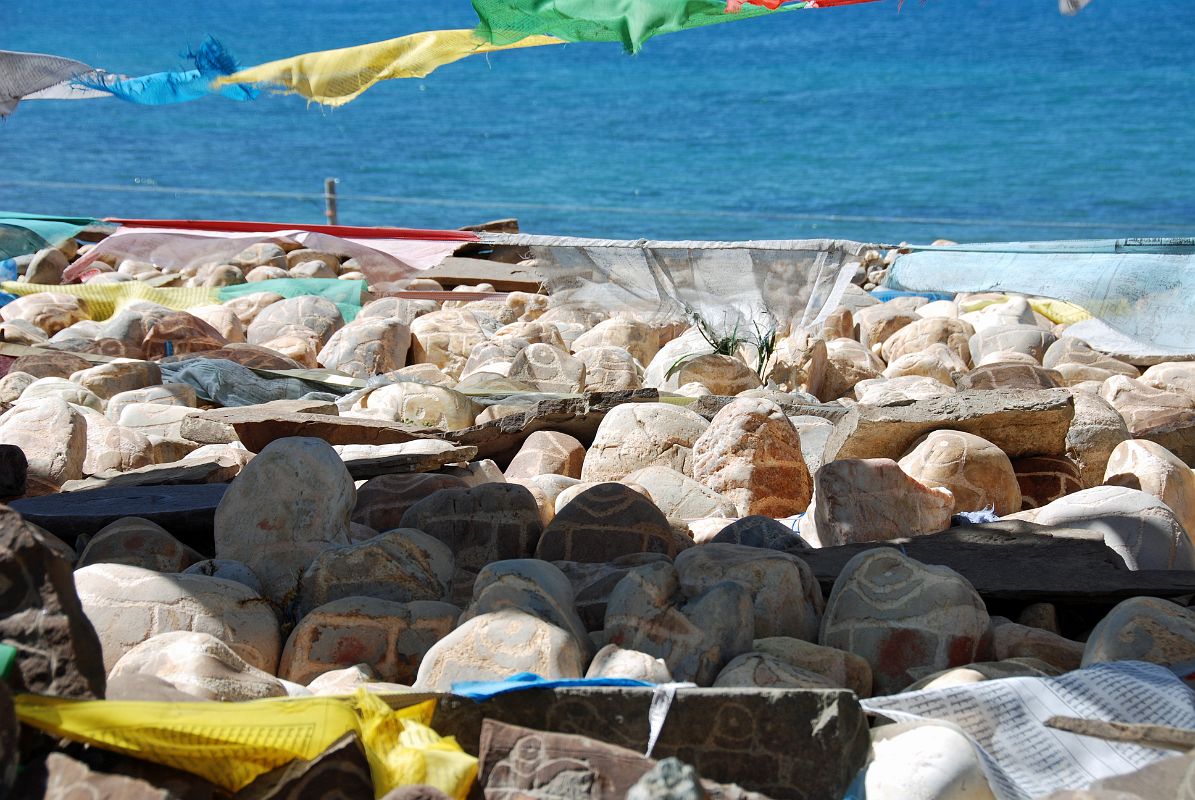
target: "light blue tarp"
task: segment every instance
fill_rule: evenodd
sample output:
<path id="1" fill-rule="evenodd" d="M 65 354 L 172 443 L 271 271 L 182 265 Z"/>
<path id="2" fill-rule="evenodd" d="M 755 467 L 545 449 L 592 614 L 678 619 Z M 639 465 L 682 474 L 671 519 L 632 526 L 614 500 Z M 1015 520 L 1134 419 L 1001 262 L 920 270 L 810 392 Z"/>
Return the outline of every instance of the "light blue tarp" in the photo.
<path id="1" fill-rule="evenodd" d="M 91 218 L 61 217 L 0 211 L 0 260 L 15 258 L 19 256 L 34 253 L 43 248 L 55 245 L 67 239 L 77 236 L 81 231 L 98 222 Z"/>
<path id="2" fill-rule="evenodd" d="M 1181 239 L 1141 239 L 964 245 L 924 248 L 898 258 L 891 268 L 885 287 L 901 291 L 1010 292 L 1055 298 L 1075 303 L 1116 331 L 1163 352 L 1195 352 L 1195 316 L 1190 313 L 1195 296 L 1195 238 Z"/>

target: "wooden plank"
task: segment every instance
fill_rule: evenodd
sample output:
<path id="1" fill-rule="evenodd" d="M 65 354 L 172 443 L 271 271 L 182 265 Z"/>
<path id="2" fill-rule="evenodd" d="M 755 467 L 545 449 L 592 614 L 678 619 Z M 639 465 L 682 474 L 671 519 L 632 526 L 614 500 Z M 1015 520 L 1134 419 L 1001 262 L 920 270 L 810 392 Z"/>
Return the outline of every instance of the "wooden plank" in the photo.
<path id="1" fill-rule="evenodd" d="M 1003 521 L 979 526 L 956 527 L 941 533 L 882 542 L 853 544 L 792 552 L 809 564 L 827 594 L 847 562 L 857 554 L 876 547 L 894 547 L 923 563 L 950 567 L 968 579 L 983 598 L 1000 600 L 1114 603 L 1133 596 L 1175 597 L 1195 593 L 1195 571 L 1129 571 L 1117 554 L 1103 543 L 1101 535 L 1089 531 L 1052 528 L 1019 521 Z"/>
<path id="2" fill-rule="evenodd" d="M 1089 736 L 1106 740 L 1131 743 L 1154 748 L 1175 750 L 1184 752 L 1195 749 L 1195 731 L 1154 724 L 1137 724 L 1113 722 L 1057 716 L 1045 720 L 1045 726 L 1079 735 Z"/>
<path id="3" fill-rule="evenodd" d="M 543 278 L 532 270 L 525 267 L 488 260 L 457 257 L 447 257 L 437 266 L 419 273 L 418 277 L 431 278 L 447 288 L 460 285 L 473 285 L 484 282 L 493 285 L 495 290 L 506 292 L 512 291 L 539 292 Z"/>

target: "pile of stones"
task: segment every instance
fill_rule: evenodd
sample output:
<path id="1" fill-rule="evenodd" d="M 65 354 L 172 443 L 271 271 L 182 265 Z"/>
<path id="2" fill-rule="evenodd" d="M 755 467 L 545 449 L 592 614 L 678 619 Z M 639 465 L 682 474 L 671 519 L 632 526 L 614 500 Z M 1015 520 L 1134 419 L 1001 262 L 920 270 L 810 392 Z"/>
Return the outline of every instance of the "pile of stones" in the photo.
<path id="1" fill-rule="evenodd" d="M 30 294 L 0 308 L 2 339 L 37 350 L 0 358 L 0 497 L 0 572 L 5 580 L 0 639 L 19 651 L 10 689 L 79 698 L 239 701 L 347 693 L 364 686 L 399 704 L 441 694 L 437 725 L 481 758 L 480 791 L 640 797 L 839 797 L 872 755 L 859 698 L 1015 676 L 1055 676 L 1090 664 L 1133 659 L 1178 666 L 1195 660 L 1195 615 L 1185 604 L 1195 589 L 1195 362 L 1137 363 L 1093 350 L 1018 297 L 898 298 L 881 303 L 853 285 L 818 331 L 784 330 L 761 370 L 751 344 L 720 354 L 687 322 L 651 323 L 612 309 L 553 307 L 551 296 L 523 291 L 483 300 L 370 299 L 350 323 L 329 300 L 258 293 L 186 312 L 135 302 L 104 321 L 91 320 L 85 300 L 61 293 Z M 10 698 L 0 695 L 0 781 L 24 759 L 23 786 L 120 786 L 127 797 L 224 796 L 199 779 L 112 755 L 54 746 L 24 730 L 19 747 Z M 653 759 L 643 757 L 651 691 L 621 688 L 506 695 L 483 707 L 446 697 L 455 681 L 503 679 L 525 671 L 550 679 L 623 678 L 701 686 L 681 690 Z M 358 277 L 348 260 L 283 244 L 252 247 L 230 264 L 174 278 L 192 286 L 279 276 Z M 916 765 L 924 730 L 905 743 L 902 769 L 871 797 L 989 797 L 927 786 Z M 930 735 L 948 767 L 987 786 L 968 741 L 943 728 Z M 312 766 L 244 796 L 296 797 L 321 771 Z M 359 380 L 350 394 L 277 372 L 320 367 Z M 73 253 L 35 255 L 25 275 L 40 284 Z M 113 281 L 174 273 L 125 262 L 100 277 Z M 1037 566 L 997 581 L 990 571 L 1046 551 Z M 566 774 L 554 760 L 581 753 L 590 767 Z M 329 752 L 330 775 L 357 751 Z"/>

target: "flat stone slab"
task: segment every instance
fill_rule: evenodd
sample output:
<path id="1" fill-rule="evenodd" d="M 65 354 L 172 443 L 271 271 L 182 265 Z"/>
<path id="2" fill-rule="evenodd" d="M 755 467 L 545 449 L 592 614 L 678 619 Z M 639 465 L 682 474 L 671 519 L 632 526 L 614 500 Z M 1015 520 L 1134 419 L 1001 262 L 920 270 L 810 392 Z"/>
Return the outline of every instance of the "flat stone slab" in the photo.
<path id="1" fill-rule="evenodd" d="M 1195 592 L 1195 571 L 1129 571 L 1120 556 L 1104 544 L 1100 533 L 1075 529 L 1062 530 L 1013 520 L 982 525 L 952 528 L 941 533 L 881 542 L 853 544 L 792 552 L 810 565 L 827 594 L 846 563 L 858 553 L 878 547 L 894 547 L 922 563 L 947 566 L 965 576 L 985 599 L 1009 599 L 1028 602 L 1045 601 L 1095 603 L 1109 605 L 1133 596 L 1175 597 Z"/>
<path id="2" fill-rule="evenodd" d="M 15 501 L 9 505 L 30 522 L 45 528 L 73 546 L 80 534 L 92 535 L 115 520 L 129 516 L 146 518 L 160 525 L 181 541 L 207 556 L 214 552 L 213 529 L 215 511 L 229 484 L 224 483 L 190 485 L 104 488 L 54 494 Z"/>
<path id="3" fill-rule="evenodd" d="M 623 403 L 659 402 L 659 392 L 654 389 L 642 389 L 631 391 L 594 393 L 583 396 L 542 400 L 526 411 L 507 415 L 482 425 L 438 435 L 449 441 L 478 448 L 478 457 L 494 459 L 503 464 L 514 456 L 526 438 L 536 431 L 556 431 L 568 434 L 578 439 L 587 447 L 591 444 L 598 426 L 608 411 Z"/>
<path id="4" fill-rule="evenodd" d="M 774 401 L 780 406 L 787 416 L 816 416 L 836 423 L 846 417 L 848 413 L 848 408 L 838 403 L 827 403 L 809 404 L 785 401 Z M 705 395 L 697 398 L 687 407 L 707 420 L 711 420 L 724 407 L 737 398 L 713 395 Z"/>
<path id="5" fill-rule="evenodd" d="M 478 448 L 470 446 L 456 446 L 436 440 L 423 440 L 406 444 L 373 446 L 347 446 L 341 457 L 354 480 L 364 480 L 382 475 L 435 471 L 447 465 L 471 461 L 477 457 Z M 439 445 L 440 449 L 433 452 L 385 452 L 389 448 L 411 447 L 421 445 Z M 361 452 L 364 448 L 374 453 Z"/>
<path id="6" fill-rule="evenodd" d="M 83 479 L 64 482 L 62 492 L 73 492 L 92 489 L 105 488 L 180 485 L 228 482 L 239 470 L 238 463 L 228 455 L 203 461 L 182 461 L 164 464 L 156 464 L 124 472 L 109 470 Z"/>
<path id="7" fill-rule="evenodd" d="M 980 436 L 996 445 L 1011 458 L 1064 455 L 1066 451 L 1066 437 L 1074 412 L 1074 401 L 1069 389 L 1025 390 L 1000 390 L 964 391 L 938 397 L 879 406 L 853 405 L 838 422 L 826 445 L 826 461 L 849 458 L 888 458 L 899 460 L 920 436 L 935 430 L 959 430 Z"/>
<path id="8" fill-rule="evenodd" d="M 694 689 L 677 690 L 651 757 L 657 759 L 676 757 L 695 767 L 701 777 L 721 783 L 731 783 L 776 798 L 807 800 L 842 797 L 856 772 L 863 766 L 869 746 L 868 723 L 853 692 L 768 689 Z M 492 719 L 532 729 L 585 736 L 644 753 L 649 735 L 648 715 L 653 695 L 652 688 L 590 687 L 519 691 L 501 695 L 480 703 L 460 696 L 419 693 L 383 696 L 396 709 L 432 698 L 439 699 L 431 726 L 441 735 L 453 735 L 465 751 L 477 756 L 482 719 Z"/>
<path id="9" fill-rule="evenodd" d="M 276 439 L 296 436 L 320 438 L 333 445 L 364 444 L 388 444 L 408 442 L 428 436 L 396 423 L 372 419 L 342 417 L 325 414 L 278 412 L 263 405 L 208 411 L 186 417 L 182 421 L 180 431 L 184 438 L 203 444 L 227 443 L 238 440 L 252 452 L 259 452 Z"/>

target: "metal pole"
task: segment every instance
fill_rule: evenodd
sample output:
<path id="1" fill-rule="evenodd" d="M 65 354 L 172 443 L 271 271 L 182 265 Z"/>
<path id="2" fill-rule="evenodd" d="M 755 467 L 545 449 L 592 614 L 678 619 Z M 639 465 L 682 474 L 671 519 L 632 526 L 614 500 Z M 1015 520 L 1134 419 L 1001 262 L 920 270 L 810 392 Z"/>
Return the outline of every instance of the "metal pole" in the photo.
<path id="1" fill-rule="evenodd" d="M 329 225 L 338 225 L 338 214 L 336 192 L 336 187 L 339 179 L 329 177 L 325 179 L 325 191 L 326 217 Z"/>

